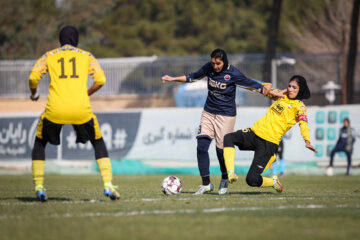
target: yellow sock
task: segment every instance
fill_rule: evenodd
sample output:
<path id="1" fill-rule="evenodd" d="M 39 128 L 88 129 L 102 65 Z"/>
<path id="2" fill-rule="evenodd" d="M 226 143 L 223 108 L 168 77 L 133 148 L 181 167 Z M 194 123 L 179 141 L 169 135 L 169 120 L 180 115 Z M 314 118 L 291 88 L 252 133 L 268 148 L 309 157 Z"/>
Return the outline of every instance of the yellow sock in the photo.
<path id="1" fill-rule="evenodd" d="M 263 181 L 262 185 L 260 186 L 263 187 L 272 187 L 274 184 L 274 180 L 271 178 L 266 177 L 262 177 Z"/>
<path id="2" fill-rule="evenodd" d="M 233 147 L 224 147 L 224 158 L 227 171 L 234 171 L 234 167 L 235 153 L 235 148 Z"/>
<path id="3" fill-rule="evenodd" d="M 34 184 L 35 186 L 39 186 L 39 185 L 43 186 L 44 178 L 44 174 L 45 160 L 32 160 L 32 172 Z"/>
<path id="4" fill-rule="evenodd" d="M 105 185 L 106 182 L 107 183 L 112 182 L 112 172 L 110 159 L 107 157 L 103 158 L 100 158 L 96 160 L 97 163 L 99 168 L 102 179 Z"/>
<path id="5" fill-rule="evenodd" d="M 276 154 L 274 154 L 270 159 L 263 171 L 264 172 L 267 170 L 276 159 Z"/>

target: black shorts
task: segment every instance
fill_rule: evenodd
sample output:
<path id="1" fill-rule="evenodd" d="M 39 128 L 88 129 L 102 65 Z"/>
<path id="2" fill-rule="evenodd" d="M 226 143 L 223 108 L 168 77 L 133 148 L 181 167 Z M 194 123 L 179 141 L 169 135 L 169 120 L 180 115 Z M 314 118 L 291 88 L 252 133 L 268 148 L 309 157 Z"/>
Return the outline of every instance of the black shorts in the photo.
<path id="1" fill-rule="evenodd" d="M 63 124 L 60 124 L 54 123 L 42 116 L 40 119 L 38 124 L 36 136 L 39 138 L 44 140 L 54 145 L 59 145 L 60 143 L 60 134 Z M 86 143 L 88 140 L 92 140 L 99 139 L 99 137 L 95 137 L 96 126 L 97 120 L 92 119 L 87 122 L 83 124 L 77 125 L 73 124 L 73 127 L 76 133 L 77 137 L 76 142 Z M 100 139 L 101 137 L 101 132 L 100 134 Z"/>
<path id="2" fill-rule="evenodd" d="M 259 137 L 249 128 L 243 129 L 230 134 L 232 135 L 232 142 L 241 150 L 251 150 L 255 151 L 254 157 L 252 162 L 251 169 L 257 172 L 262 173 L 267 168 L 270 158 L 277 152 L 278 146 L 277 144 L 267 141 Z"/>

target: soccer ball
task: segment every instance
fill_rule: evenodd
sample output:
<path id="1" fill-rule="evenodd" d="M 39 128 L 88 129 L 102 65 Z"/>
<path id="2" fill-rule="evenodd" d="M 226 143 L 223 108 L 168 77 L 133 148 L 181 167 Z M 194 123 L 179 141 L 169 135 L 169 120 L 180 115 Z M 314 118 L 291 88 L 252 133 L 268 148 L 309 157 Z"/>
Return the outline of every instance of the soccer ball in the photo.
<path id="1" fill-rule="evenodd" d="M 161 189 L 162 187 L 162 192 L 166 195 L 175 195 L 181 193 L 182 189 L 182 183 L 180 179 L 178 177 L 174 176 L 167 176 L 162 182 L 162 184 Z"/>

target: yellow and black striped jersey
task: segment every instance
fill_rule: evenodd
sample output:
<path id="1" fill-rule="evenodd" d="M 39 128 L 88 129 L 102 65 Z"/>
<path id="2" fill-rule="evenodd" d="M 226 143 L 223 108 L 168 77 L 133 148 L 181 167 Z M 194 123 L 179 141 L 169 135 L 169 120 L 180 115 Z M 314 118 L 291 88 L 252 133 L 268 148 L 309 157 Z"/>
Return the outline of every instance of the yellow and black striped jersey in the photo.
<path id="1" fill-rule="evenodd" d="M 92 111 L 89 98 L 87 91 L 87 85 L 88 75 L 92 76 L 95 82 L 99 85 L 105 84 L 106 80 L 104 72 L 92 54 L 79 48 L 69 45 L 65 45 L 47 52 L 38 60 L 32 69 L 30 74 L 29 81 L 30 88 L 35 89 L 43 75 L 49 72 L 50 78 L 49 93 L 45 113 L 45 117 L 54 123 L 63 124 L 82 124 L 90 120 L 92 116 Z"/>
<path id="2" fill-rule="evenodd" d="M 266 115 L 254 123 L 252 129 L 256 135 L 265 140 L 269 141 L 278 145 L 280 143 L 281 139 L 286 132 L 294 125 L 299 122 L 300 130 L 303 137 L 305 141 L 310 141 L 310 137 L 309 132 L 307 115 L 306 114 L 307 110 L 303 102 L 299 100 L 295 100 L 289 99 L 285 93 L 283 98 L 274 98 L 275 102 L 271 105 L 266 114 Z"/>

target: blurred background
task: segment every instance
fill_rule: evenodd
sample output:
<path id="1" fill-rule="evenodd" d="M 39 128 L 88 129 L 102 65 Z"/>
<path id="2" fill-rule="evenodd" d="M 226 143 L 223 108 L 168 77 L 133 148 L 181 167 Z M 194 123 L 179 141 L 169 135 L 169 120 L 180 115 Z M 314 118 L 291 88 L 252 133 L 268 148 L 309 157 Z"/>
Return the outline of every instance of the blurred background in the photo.
<path id="1" fill-rule="evenodd" d="M 107 84 L 91 98 L 94 111 L 100 113 L 126 114 L 139 114 L 133 140 L 129 141 L 129 124 L 125 119 L 122 126 L 112 120 L 120 116 L 104 117 L 112 128 L 107 145 L 111 146 L 120 135 L 126 139 L 126 144 L 115 145 L 122 149 L 127 149 L 127 153 L 115 152 L 113 158 L 118 160 L 128 158 L 144 161 L 144 155 L 129 155 L 138 141 L 143 142 L 150 130 L 156 130 L 152 137 L 159 135 L 171 142 L 170 133 L 158 126 L 144 125 L 148 115 L 170 116 L 163 108 L 177 108 L 180 119 L 186 111 L 182 108 L 194 109 L 193 116 L 189 122 L 189 126 L 181 130 L 181 122 L 171 130 L 183 132 L 184 142 L 191 132 L 192 137 L 187 144 L 195 151 L 195 132 L 207 94 L 206 80 L 191 84 L 161 84 L 161 75 L 181 75 L 196 71 L 210 59 L 209 55 L 214 48 L 224 48 L 227 52 L 231 63 L 250 78 L 265 82 L 272 82 L 274 87 L 286 88 L 290 76 L 297 73 L 306 77 L 313 96 L 304 104 L 315 107 L 310 112 L 317 116 L 319 110 L 324 113 L 324 119 L 332 119 L 336 111 L 336 122 L 325 122 L 323 133 L 328 131 L 328 124 L 336 130 L 330 132 L 336 136 L 345 116 L 353 118 L 352 124 L 357 123 L 360 99 L 360 80 L 358 54 L 359 30 L 359 0 L 353 0 L 271 0 L 220 0 L 190 1 L 172 0 L 104 0 L 100 1 L 88 0 L 0 0 L 0 99 L 1 129 L 0 166 L 15 160 L 29 159 L 32 143 L 30 138 L 36 117 L 44 109 L 49 81 L 48 75 L 39 83 L 40 101 L 36 103 L 29 101 L 28 76 L 35 61 L 47 51 L 59 46 L 58 35 L 60 29 L 66 25 L 76 26 L 80 32 L 79 47 L 93 53 L 104 70 L 107 78 Z M 263 114 L 269 104 L 269 100 L 238 88 L 236 101 L 241 113 L 252 113 L 251 109 L 243 110 L 244 107 L 260 107 L 259 115 Z M 50 147 L 50 158 L 60 160 L 69 159 L 91 159 L 91 155 L 72 155 L 64 158 L 70 149 Z M 323 143 L 324 155 L 310 158 L 314 162 L 327 162 L 330 146 L 337 140 L 325 134 Z M 25 131 L 29 140 L 26 146 L 21 145 L 21 130 Z M 249 126 L 258 115 L 245 122 L 237 123 L 239 127 Z M 153 165 L 166 154 L 158 151 L 158 157 L 151 157 Z M 167 123 L 174 120 L 162 117 L 151 121 Z M 187 159 L 195 163 L 196 152 Z M 92 151 L 84 146 L 78 146 L 83 151 Z M 360 153 L 355 151 L 355 159 L 360 158 Z M 314 127 L 311 131 L 314 138 L 316 132 Z M 161 160 L 158 166 L 164 166 Z M 293 160 L 301 162 L 302 158 Z M 102 131 L 106 130 L 105 122 Z M 90 77 L 88 84 L 92 84 Z"/>

